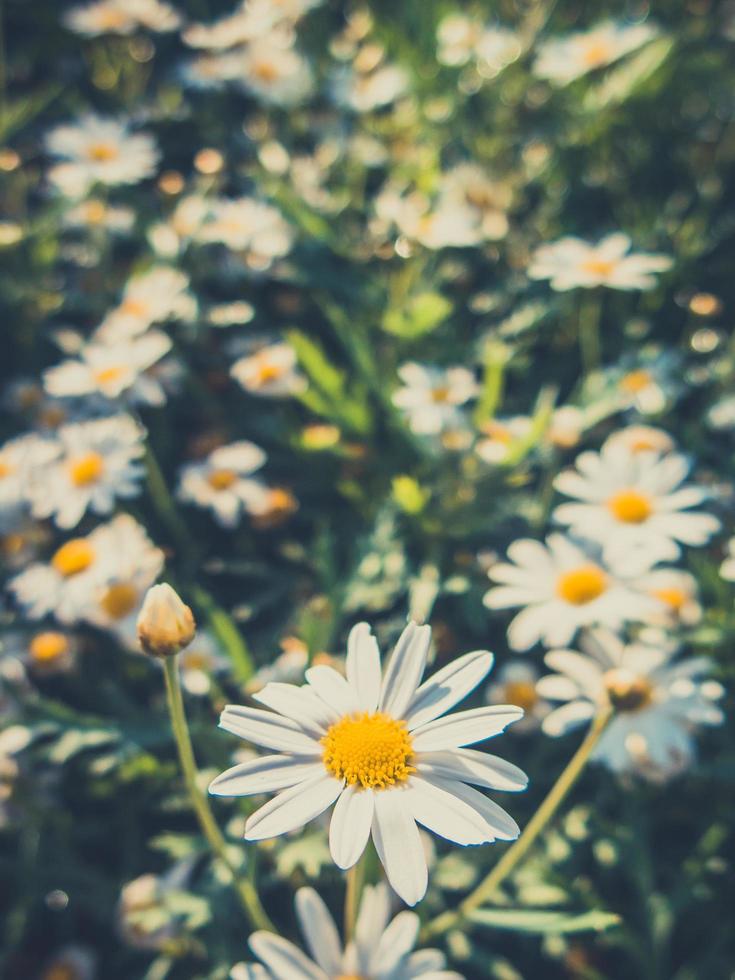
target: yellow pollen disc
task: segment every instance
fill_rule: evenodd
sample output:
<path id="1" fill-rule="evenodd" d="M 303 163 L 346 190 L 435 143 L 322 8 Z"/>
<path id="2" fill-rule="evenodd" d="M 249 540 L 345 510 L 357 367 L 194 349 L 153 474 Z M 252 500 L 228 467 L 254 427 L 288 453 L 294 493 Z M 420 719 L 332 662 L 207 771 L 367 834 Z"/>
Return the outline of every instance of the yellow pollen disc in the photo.
<path id="1" fill-rule="evenodd" d="M 135 317 L 142 317 L 147 315 L 149 311 L 149 305 L 143 301 L 133 298 L 128 298 L 121 303 L 120 310 L 121 313 Z"/>
<path id="2" fill-rule="evenodd" d="M 534 684 L 529 681 L 511 681 L 505 685 L 505 690 L 504 697 L 507 703 L 523 708 L 527 712 L 531 711 L 536 705 L 539 699 Z"/>
<path id="3" fill-rule="evenodd" d="M 623 390 L 630 394 L 636 394 L 643 390 L 650 385 L 653 379 L 650 373 L 645 370 L 637 370 L 628 373 L 620 379 L 619 385 Z"/>
<path id="4" fill-rule="evenodd" d="M 216 469 L 207 475 L 207 481 L 212 488 L 216 490 L 225 490 L 232 486 L 236 481 L 238 476 L 235 471 L 227 469 Z"/>
<path id="5" fill-rule="evenodd" d="M 89 158 L 97 162 L 109 162 L 115 159 L 119 156 L 119 150 L 114 144 L 101 142 L 90 146 L 88 150 L 88 154 Z"/>
<path id="6" fill-rule="evenodd" d="M 653 440 L 646 439 L 645 437 L 641 437 L 632 441 L 629 446 L 630 450 L 634 453 L 647 452 L 656 450 L 658 447 L 655 445 Z"/>
<path id="7" fill-rule="evenodd" d="M 84 456 L 79 457 L 71 462 L 69 466 L 69 471 L 72 482 L 79 487 L 88 485 L 97 481 L 103 473 L 104 466 L 104 462 L 102 458 L 99 454 L 93 452 Z"/>
<path id="8" fill-rule="evenodd" d="M 586 66 L 594 67 L 605 63 L 610 60 L 611 51 L 610 46 L 605 42 L 598 39 L 587 44 L 582 53 L 582 60 Z"/>
<path id="9" fill-rule="evenodd" d="M 122 366 L 113 366 L 96 371 L 94 375 L 95 380 L 100 384 L 105 384 L 113 382 L 119 379 L 124 373 L 126 369 Z"/>
<path id="10" fill-rule="evenodd" d="M 497 422 L 489 421 L 482 426 L 483 433 L 489 438 L 494 441 L 500 442 L 506 445 L 512 443 L 513 439 L 512 435 L 507 427 Z"/>
<path id="11" fill-rule="evenodd" d="M 87 202 L 87 203 L 84 209 L 84 214 L 88 223 L 93 224 L 99 224 L 104 220 L 106 213 L 105 205 L 100 200 L 94 200 Z"/>
<path id="12" fill-rule="evenodd" d="M 617 262 L 613 260 L 591 259 L 582 264 L 583 271 L 592 275 L 600 277 L 607 277 L 611 275 L 617 266 Z"/>
<path id="13" fill-rule="evenodd" d="M 637 675 L 624 668 L 617 668 L 607 672 L 602 679 L 610 703 L 617 711 L 628 712 L 637 712 L 651 703 L 653 690 L 649 681 L 646 677 Z"/>
<path id="14" fill-rule="evenodd" d="M 193 649 L 183 651 L 180 655 L 180 661 L 183 668 L 193 670 L 208 670 L 211 666 L 211 657 L 204 651 Z"/>
<path id="15" fill-rule="evenodd" d="M 84 571 L 91 565 L 95 558 L 95 554 L 93 548 L 85 538 L 77 538 L 67 542 L 58 549 L 51 560 L 51 564 L 58 573 L 65 577 L 70 577 Z"/>
<path id="16" fill-rule="evenodd" d="M 135 586 L 128 583 L 114 583 L 106 589 L 100 601 L 100 605 L 104 612 L 113 619 L 119 620 L 125 617 L 135 609 L 138 603 L 139 593 Z"/>
<path id="17" fill-rule="evenodd" d="M 614 517 L 619 521 L 632 524 L 642 524 L 652 515 L 652 508 L 650 500 L 646 495 L 634 489 L 627 489 L 618 492 L 607 501 L 607 506 Z"/>
<path id="18" fill-rule="evenodd" d="M 364 788 L 384 789 L 406 780 L 415 769 L 411 764 L 413 754 L 412 741 L 404 723 L 379 712 L 374 714 L 362 713 L 346 716 L 331 726 L 321 741 L 324 747 L 323 762 L 329 772 L 349 785 L 359 785 Z"/>
<path id="19" fill-rule="evenodd" d="M 69 649 L 69 643 L 67 638 L 63 633 L 52 631 L 36 634 L 29 643 L 29 653 L 33 661 L 41 663 L 49 663 L 64 655 Z"/>
<path id="20" fill-rule="evenodd" d="M 258 384 L 264 385 L 277 380 L 281 377 L 283 370 L 279 365 L 263 360 L 256 366 L 255 379 Z"/>
<path id="21" fill-rule="evenodd" d="M 440 386 L 433 389 L 431 396 L 433 401 L 438 404 L 444 404 L 449 401 L 450 391 L 449 386 Z"/>
<path id="22" fill-rule="evenodd" d="M 13 471 L 13 469 L 10 465 L 0 461 L 0 479 L 4 478 L 10 475 Z"/>
<path id="23" fill-rule="evenodd" d="M 595 565 L 591 564 L 567 571 L 560 576 L 557 582 L 557 594 L 567 602 L 574 605 L 584 605 L 598 598 L 607 589 L 607 578 L 601 569 Z"/>
<path id="24" fill-rule="evenodd" d="M 276 81 L 279 77 L 279 70 L 273 62 L 267 62 L 263 61 L 255 64 L 253 68 L 253 75 L 261 81 L 268 83 Z"/>
<path id="25" fill-rule="evenodd" d="M 654 590 L 651 594 L 667 605 L 673 610 L 677 612 L 681 610 L 687 600 L 687 595 L 683 590 L 673 587 Z"/>

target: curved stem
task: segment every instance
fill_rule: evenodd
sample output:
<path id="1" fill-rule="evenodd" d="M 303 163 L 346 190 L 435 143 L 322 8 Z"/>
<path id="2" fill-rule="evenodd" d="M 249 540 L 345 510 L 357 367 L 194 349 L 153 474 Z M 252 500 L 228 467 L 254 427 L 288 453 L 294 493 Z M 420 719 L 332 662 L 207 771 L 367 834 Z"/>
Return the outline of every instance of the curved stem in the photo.
<path id="1" fill-rule="evenodd" d="M 197 768 L 184 709 L 177 657 L 164 658 L 164 671 L 168 709 L 185 784 L 191 803 L 202 831 L 212 851 L 229 871 L 241 903 L 252 923 L 257 928 L 276 931 L 262 905 L 252 882 L 241 877 L 227 853 L 227 844 L 214 817 L 207 798 L 200 789 L 197 782 Z"/>
<path id="2" fill-rule="evenodd" d="M 608 708 L 600 712 L 594 720 L 584 740 L 562 773 L 527 825 L 521 836 L 503 856 L 488 875 L 460 904 L 457 910 L 444 913 L 426 925 L 422 934 L 423 939 L 442 933 L 453 927 L 497 892 L 500 886 L 521 861 L 551 820 L 582 772 L 611 717 L 612 711 Z"/>

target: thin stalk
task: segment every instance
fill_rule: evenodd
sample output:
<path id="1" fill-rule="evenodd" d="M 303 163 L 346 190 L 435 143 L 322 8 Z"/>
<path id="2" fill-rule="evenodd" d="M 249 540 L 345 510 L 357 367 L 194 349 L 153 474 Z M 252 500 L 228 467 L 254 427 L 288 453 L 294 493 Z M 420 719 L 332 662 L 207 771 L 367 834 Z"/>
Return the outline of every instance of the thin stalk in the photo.
<path id="1" fill-rule="evenodd" d="M 578 338 L 583 369 L 585 377 L 599 370 L 601 363 L 601 353 L 600 322 L 602 306 L 602 299 L 599 290 L 584 292 L 580 302 L 578 325 Z"/>
<path id="2" fill-rule="evenodd" d="M 353 936 L 357 919 L 362 892 L 365 880 L 366 862 L 366 849 L 354 866 L 347 871 L 346 880 L 346 891 L 344 911 L 344 922 L 345 944 L 349 942 Z"/>
<path id="3" fill-rule="evenodd" d="M 227 852 L 227 844 L 214 817 L 207 798 L 199 788 L 197 780 L 197 768 L 185 713 L 180 681 L 178 657 L 164 658 L 164 672 L 168 709 L 186 789 L 201 829 L 212 851 L 228 870 L 242 905 L 255 928 L 276 931 L 261 903 L 253 883 L 241 877 L 238 870 L 233 864 Z"/>
<path id="4" fill-rule="evenodd" d="M 612 711 L 606 708 L 597 715 L 582 743 L 516 842 L 504 855 L 482 882 L 460 904 L 457 910 L 443 913 L 425 926 L 422 935 L 424 939 L 444 932 L 456 925 L 495 894 L 501 885 L 522 860 L 554 816 L 569 792 L 581 774 L 611 717 Z"/>

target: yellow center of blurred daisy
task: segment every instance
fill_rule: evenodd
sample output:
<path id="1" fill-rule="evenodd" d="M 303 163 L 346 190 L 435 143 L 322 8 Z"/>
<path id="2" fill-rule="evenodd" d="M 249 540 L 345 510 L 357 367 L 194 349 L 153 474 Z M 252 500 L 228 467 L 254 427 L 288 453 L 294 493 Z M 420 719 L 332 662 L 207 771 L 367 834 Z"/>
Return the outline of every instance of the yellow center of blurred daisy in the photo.
<path id="1" fill-rule="evenodd" d="M 6 477 L 12 473 L 13 471 L 12 467 L 8 464 L 0 461 L 0 479 Z"/>
<path id="2" fill-rule="evenodd" d="M 148 304 L 141 300 L 133 298 L 129 298 L 124 300 L 120 307 L 120 312 L 127 315 L 135 317 L 142 317 L 147 315 L 149 309 Z"/>
<path id="3" fill-rule="evenodd" d="M 440 386 L 432 389 L 432 400 L 438 404 L 444 404 L 449 401 L 450 391 L 449 386 Z"/>
<path id="4" fill-rule="evenodd" d="M 624 668 L 617 668 L 607 672 L 603 678 L 604 687 L 611 705 L 618 711 L 627 712 L 635 712 L 645 707 L 651 702 L 653 689 L 647 677 L 639 676 Z"/>
<path id="5" fill-rule="evenodd" d="M 56 964 L 48 968 L 42 976 L 42 980 L 77 980 L 79 974 L 71 965 Z"/>
<path id="6" fill-rule="evenodd" d="M 627 489 L 621 491 L 609 498 L 607 505 L 613 516 L 618 520 L 625 523 L 638 524 L 645 522 L 651 516 L 652 510 L 651 501 L 646 495 L 634 489 Z"/>
<path id="7" fill-rule="evenodd" d="M 651 384 L 652 378 L 651 374 L 645 370 L 637 370 L 628 373 L 620 380 L 619 385 L 623 390 L 631 394 L 636 394 L 643 390 Z"/>
<path id="8" fill-rule="evenodd" d="M 557 594 L 568 603 L 575 605 L 584 605 L 598 598 L 607 589 L 607 578 L 601 569 L 595 565 L 591 564 L 568 570 L 560 576 L 557 582 Z"/>
<path id="9" fill-rule="evenodd" d="M 68 639 L 62 632 L 49 631 L 36 634 L 29 643 L 29 653 L 33 661 L 44 663 L 49 663 L 64 655 L 69 649 Z"/>
<path id="10" fill-rule="evenodd" d="M 278 380 L 282 373 L 282 368 L 278 365 L 263 359 L 257 366 L 255 375 L 255 379 L 258 384 L 266 384 Z"/>
<path id="11" fill-rule="evenodd" d="M 592 67 L 604 64 L 610 59 L 611 51 L 610 47 L 605 41 L 599 40 L 594 40 L 587 44 L 582 53 L 582 60 L 585 65 Z"/>
<path id="12" fill-rule="evenodd" d="M 344 779 L 348 785 L 359 785 L 365 788 L 384 789 L 406 780 L 415 769 L 410 763 L 413 756 L 412 741 L 404 723 L 379 712 L 353 714 L 345 717 L 331 726 L 321 741 L 324 748 L 323 760 L 327 770 L 339 779 Z"/>
<path id="13" fill-rule="evenodd" d="M 106 142 L 101 142 L 89 146 L 88 153 L 89 158 L 96 162 L 109 162 L 115 159 L 119 156 L 119 149 L 113 144 Z"/>
<path id="14" fill-rule="evenodd" d="M 538 701 L 538 696 L 534 684 L 529 681 L 512 681 L 505 684 L 504 696 L 508 703 L 520 707 L 527 712 L 532 710 L 536 705 Z"/>
<path id="15" fill-rule="evenodd" d="M 583 271 L 589 274 L 600 277 L 606 277 L 612 274 L 616 267 L 617 262 L 613 260 L 592 259 L 585 261 L 582 265 Z"/>
<path id="16" fill-rule="evenodd" d="M 83 538 L 77 538 L 67 542 L 58 549 L 51 560 L 52 567 L 64 577 L 71 577 L 87 569 L 93 562 L 95 558 L 94 550 L 87 540 Z"/>
<path id="17" fill-rule="evenodd" d="M 672 587 L 653 590 L 652 595 L 667 605 L 673 610 L 677 612 L 681 610 L 688 598 L 686 593 L 681 589 Z"/>
<path id="18" fill-rule="evenodd" d="M 237 481 L 237 473 L 229 469 L 215 469 L 207 475 L 207 481 L 212 488 L 216 490 L 225 490 L 232 486 Z"/>
<path id="19" fill-rule="evenodd" d="M 93 200 L 86 203 L 84 210 L 84 214 L 88 223 L 95 224 L 99 224 L 105 219 L 106 211 L 104 203 L 98 200 Z"/>
<path id="20" fill-rule="evenodd" d="M 138 590 L 132 585 L 128 583 L 115 583 L 107 588 L 100 600 L 100 605 L 104 612 L 113 619 L 119 620 L 128 615 L 137 606 L 139 595 Z"/>
<path id="21" fill-rule="evenodd" d="M 70 462 L 69 471 L 72 482 L 79 487 L 85 486 L 95 482 L 99 479 L 102 474 L 104 467 L 104 462 L 102 457 L 97 453 L 91 452 Z"/>
<path id="22" fill-rule="evenodd" d="M 267 61 L 256 62 L 253 68 L 253 75 L 261 81 L 268 83 L 276 81 L 279 77 L 279 71 L 277 67 L 273 62 Z"/>
<path id="23" fill-rule="evenodd" d="M 119 379 L 124 373 L 126 369 L 122 366 L 112 366 L 94 372 L 94 377 L 98 384 L 105 384 L 113 382 Z"/>

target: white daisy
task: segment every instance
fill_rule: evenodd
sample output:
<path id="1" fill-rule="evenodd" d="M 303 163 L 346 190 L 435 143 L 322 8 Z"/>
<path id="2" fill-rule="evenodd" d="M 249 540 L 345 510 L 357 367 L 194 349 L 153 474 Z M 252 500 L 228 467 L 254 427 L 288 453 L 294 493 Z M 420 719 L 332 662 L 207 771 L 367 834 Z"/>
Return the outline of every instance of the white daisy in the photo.
<path id="1" fill-rule="evenodd" d="M 642 452 L 664 454 L 674 451 L 675 445 L 673 438 L 663 430 L 652 426 L 634 424 L 615 431 L 606 439 L 602 450 L 609 446 L 622 446 L 631 453 L 637 453 Z"/>
<path id="2" fill-rule="evenodd" d="M 393 225 L 402 236 L 432 250 L 448 247 L 474 247 L 484 239 L 481 212 L 453 195 L 441 195 L 433 202 L 424 194 L 418 191 L 388 184 L 378 195 L 375 200 L 376 219 L 372 224 L 373 233 L 380 236 L 387 234 Z"/>
<path id="3" fill-rule="evenodd" d="M 335 99 L 341 104 L 359 113 L 366 113 L 391 104 L 406 93 L 409 87 L 409 78 L 405 70 L 398 66 L 387 64 L 379 64 L 368 71 L 355 70 L 354 67 L 342 68 L 335 77 L 332 88 Z"/>
<path id="4" fill-rule="evenodd" d="M 260 344 L 253 353 L 239 359 L 232 365 L 230 373 L 248 393 L 259 396 L 280 397 L 301 393 L 306 387 L 306 379 L 297 369 L 298 358 L 295 351 L 289 343 L 282 342 Z"/>
<path id="5" fill-rule="evenodd" d="M 88 114 L 80 118 L 77 123 L 61 125 L 52 130 L 45 139 L 48 153 L 66 161 L 51 168 L 48 175 L 57 188 L 70 197 L 82 197 L 94 184 L 113 185 L 137 183 L 155 174 L 159 157 L 154 138 L 146 134 L 131 133 L 129 123 Z"/>
<path id="6" fill-rule="evenodd" d="M 55 457 L 57 450 L 55 443 L 34 433 L 28 434 L 9 440 L 0 447 L 0 528 L 14 524 L 18 520 L 27 500 L 29 483 L 34 473 L 43 473 L 45 466 Z"/>
<path id="7" fill-rule="evenodd" d="M 680 555 L 680 543 L 691 546 L 702 545 L 720 528 L 720 522 L 711 515 L 688 510 L 707 499 L 709 493 L 704 488 L 682 484 L 691 466 L 686 458 L 678 454 L 659 455 L 647 452 L 631 453 L 623 445 L 608 444 L 598 453 L 587 451 L 577 457 L 575 467 L 557 475 L 553 484 L 560 493 L 578 499 L 579 503 L 562 504 L 554 510 L 553 517 L 557 522 L 568 526 L 572 533 L 600 543 L 607 558 L 611 559 L 635 549 L 643 549 L 652 561 L 674 559 Z"/>
<path id="8" fill-rule="evenodd" d="M 36 676 L 45 676 L 67 672 L 72 669 L 75 663 L 78 650 L 78 642 L 69 634 L 58 630 L 48 629 L 29 634 L 21 633 L 6 634 L 3 641 L 3 657 L 13 657 L 17 664 L 21 664 Z"/>
<path id="9" fill-rule="evenodd" d="M 580 627 L 598 624 L 616 628 L 626 621 L 646 621 L 650 613 L 660 609 L 660 602 L 640 591 L 634 579 L 650 567 L 640 555 L 635 562 L 619 559 L 614 563 L 605 561 L 560 533 L 547 537 L 546 545 L 530 539 L 517 540 L 508 549 L 508 556 L 513 563 L 493 564 L 488 571 L 489 579 L 502 584 L 489 590 L 483 600 L 486 607 L 493 610 L 525 606 L 508 627 L 508 641 L 513 650 L 527 650 L 540 640 L 549 646 L 568 643 Z"/>
<path id="10" fill-rule="evenodd" d="M 674 568 L 656 568 L 636 580 L 637 587 L 661 602 L 661 610 L 649 614 L 648 622 L 652 625 L 671 627 L 682 625 L 689 626 L 698 623 L 702 616 L 702 607 L 699 601 L 697 580 L 690 572 Z"/>
<path id="11" fill-rule="evenodd" d="M 386 668 L 382 672 L 378 647 L 367 623 L 359 623 L 349 635 L 345 677 L 325 664 L 308 669 L 304 687 L 271 682 L 253 697 L 272 711 L 228 705 L 220 720 L 221 728 L 278 753 L 232 768 L 215 779 L 209 790 L 216 795 L 245 796 L 277 791 L 277 795 L 248 818 L 245 840 L 263 840 L 298 829 L 335 804 L 329 834 L 331 857 L 342 870 L 355 865 L 371 836 L 391 886 L 406 903 L 414 906 L 426 892 L 428 876 L 425 854 L 416 822 L 458 844 L 472 845 L 517 838 L 519 830 L 512 818 L 468 783 L 499 790 L 522 790 L 527 777 L 513 764 L 465 747 L 498 734 L 523 715 L 522 709 L 507 705 L 477 708 L 441 717 L 480 684 L 492 665 L 492 654 L 478 650 L 454 661 L 421 685 L 431 638 L 430 626 L 407 625 Z"/>
<path id="12" fill-rule="evenodd" d="M 90 198 L 67 209 L 62 216 L 62 223 L 68 228 L 83 228 L 93 231 L 103 229 L 111 234 L 124 235 L 131 231 L 135 222 L 135 212 L 127 207 L 111 205 L 98 198 Z"/>
<path id="13" fill-rule="evenodd" d="M 424 949 L 414 953 L 420 924 L 419 917 L 413 912 L 403 911 L 390 921 L 390 893 L 383 884 L 365 887 L 362 895 L 353 939 L 344 948 L 336 925 L 320 895 L 311 888 L 299 888 L 295 898 L 296 912 L 305 943 L 313 959 L 306 956 L 297 946 L 280 936 L 264 931 L 255 932 L 249 939 L 250 949 L 263 965 L 237 964 L 230 973 L 231 980 L 346 980 L 415 980 L 464 980 L 459 974 L 446 970 L 445 956 L 439 949 Z"/>
<path id="14" fill-rule="evenodd" d="M 521 51 L 521 45 L 515 33 L 505 28 L 489 27 L 462 14 L 449 14 L 442 19 L 437 30 L 437 40 L 438 44 L 437 57 L 440 63 L 450 66 L 460 66 L 472 61 L 478 62 L 483 75 L 495 74 L 517 59 Z"/>
<path id="15" fill-rule="evenodd" d="M 719 571 L 722 578 L 729 581 L 735 581 L 735 536 L 727 542 L 727 556 L 721 564 Z"/>
<path id="16" fill-rule="evenodd" d="M 218 199 L 210 203 L 208 214 L 201 223 L 192 233 L 196 240 L 205 243 L 219 243 L 243 255 L 248 265 L 259 271 L 266 271 L 275 260 L 284 256 L 290 251 L 294 237 L 293 229 L 276 208 L 252 198 L 245 197 L 237 199 Z"/>
<path id="17" fill-rule="evenodd" d="M 76 526 L 88 509 L 101 515 L 113 511 L 116 498 L 128 498 L 138 495 L 144 468 L 136 461 L 144 452 L 144 432 L 130 415 L 118 416 L 66 425 L 58 430 L 58 457 L 30 477 L 27 491 L 33 515 L 40 518 L 53 517 L 58 527 L 68 529 Z"/>
<path id="18" fill-rule="evenodd" d="M 192 321 L 197 315 L 197 303 L 189 288 L 189 279 L 185 274 L 171 267 L 159 266 L 129 280 L 124 289 L 120 304 L 108 313 L 97 330 L 95 339 L 108 343 L 123 341 L 145 332 L 152 324 L 172 320 Z"/>
<path id="19" fill-rule="evenodd" d="M 467 162 L 457 165 L 442 176 L 440 187 L 440 202 L 438 210 L 445 208 L 455 201 L 461 209 L 466 207 L 474 210 L 478 213 L 479 228 L 483 239 L 496 241 L 503 238 L 508 230 L 507 211 L 512 201 L 512 193 L 508 184 L 494 178 L 477 164 Z"/>
<path id="20" fill-rule="evenodd" d="M 565 291 L 579 287 L 592 288 L 602 286 L 623 290 L 649 290 L 657 285 L 655 273 L 664 272 L 672 266 L 672 258 L 661 254 L 630 253 L 631 239 L 623 233 L 613 233 L 593 245 L 579 238 L 568 236 L 550 244 L 542 245 L 534 252 L 527 274 L 531 279 L 549 279 L 551 288 L 557 291 Z"/>
<path id="21" fill-rule="evenodd" d="M 204 461 L 188 464 L 182 469 L 177 495 L 183 501 L 212 509 L 217 520 L 223 527 L 230 528 L 237 526 L 243 514 L 264 508 L 267 489 L 260 481 L 252 478 L 252 474 L 261 468 L 266 460 L 266 453 L 254 444 L 243 440 L 215 449 Z"/>
<path id="22" fill-rule="evenodd" d="M 73 8 L 64 14 L 63 22 L 71 31 L 91 37 L 107 34 L 116 34 L 127 35 L 142 27 L 158 32 L 174 31 L 180 24 L 180 18 L 173 7 L 158 0 L 100 0 L 97 2 Z"/>
<path id="23" fill-rule="evenodd" d="M 486 462 L 493 465 L 499 465 L 505 462 L 509 455 L 519 442 L 529 435 L 532 425 L 532 419 L 527 416 L 513 416 L 515 417 L 490 419 L 481 425 L 482 436 L 478 439 L 475 445 L 475 452 Z"/>
<path id="24" fill-rule="evenodd" d="M 238 79 L 245 88 L 258 98 L 270 104 L 282 106 L 290 106 L 303 101 L 310 95 L 313 83 L 309 62 L 292 47 L 292 37 L 289 33 L 284 37 L 272 33 L 267 39 L 262 39 L 246 48 L 240 59 L 240 72 Z"/>
<path id="25" fill-rule="evenodd" d="M 437 435 L 448 429 L 463 428 L 463 417 L 459 408 L 477 394 L 478 387 L 473 371 L 460 366 L 445 368 L 422 365 L 415 362 L 407 362 L 398 369 L 398 374 L 404 386 L 393 393 L 392 401 L 406 416 L 409 426 L 414 433 L 422 435 Z"/>
<path id="26" fill-rule="evenodd" d="M 692 729 L 699 724 L 718 725 L 723 721 L 723 713 L 715 703 L 724 693 L 720 684 L 697 679 L 711 667 L 708 658 L 700 657 L 672 661 L 674 649 L 637 643 L 626 645 L 608 630 L 595 630 L 582 639 L 582 653 L 571 650 L 554 650 L 546 655 L 546 664 L 558 673 L 541 679 L 537 686 L 540 693 L 551 700 L 565 702 L 544 718 L 543 729 L 547 734 L 558 736 L 589 720 L 605 706 L 613 707 L 614 715 L 596 747 L 593 757 L 617 772 L 635 771 L 643 775 L 668 776 L 680 771 L 692 761 L 694 753 Z"/>
<path id="27" fill-rule="evenodd" d="M 564 37 L 552 39 L 539 43 L 538 54 L 532 69 L 537 76 L 548 79 L 555 84 L 563 86 L 594 70 L 611 64 L 630 52 L 640 47 L 657 35 L 656 29 L 650 24 L 626 25 L 607 20 L 587 31 L 573 33 Z"/>
<path id="28" fill-rule="evenodd" d="M 524 715 L 512 730 L 515 735 L 536 731 L 540 726 L 543 719 L 551 709 L 551 705 L 539 695 L 536 687 L 539 676 L 537 668 L 525 659 L 517 658 L 506 663 L 499 669 L 496 679 L 487 686 L 485 694 L 486 700 L 491 703 L 511 703 L 523 709 Z"/>

